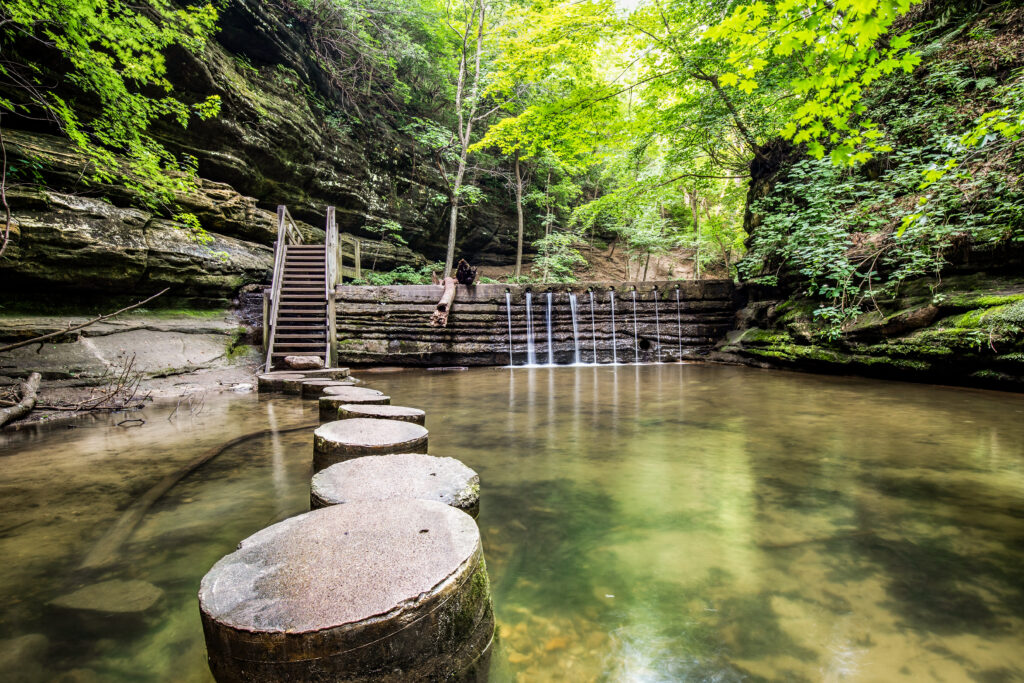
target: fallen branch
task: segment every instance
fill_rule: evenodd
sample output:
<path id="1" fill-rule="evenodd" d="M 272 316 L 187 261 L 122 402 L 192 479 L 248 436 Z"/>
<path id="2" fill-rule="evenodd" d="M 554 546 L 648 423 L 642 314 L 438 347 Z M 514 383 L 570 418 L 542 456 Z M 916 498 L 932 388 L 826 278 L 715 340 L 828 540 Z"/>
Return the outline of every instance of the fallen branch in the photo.
<path id="1" fill-rule="evenodd" d="M 317 427 L 317 423 L 282 430 L 266 429 L 241 436 L 206 451 L 175 471 L 163 477 L 129 507 L 91 550 L 80 565 L 78 569 L 97 569 L 113 563 L 117 558 L 120 548 L 131 535 L 150 508 L 184 477 L 232 447 L 252 439 L 275 434 L 283 434 Z"/>
<path id="2" fill-rule="evenodd" d="M 109 314 L 102 315 L 79 325 L 71 326 L 64 330 L 57 331 L 12 344 L 0 347 L 0 353 L 37 343 L 72 332 L 111 318 L 141 306 L 151 301 L 170 290 L 166 288 L 161 291 L 144 300 L 131 305 Z"/>
<path id="3" fill-rule="evenodd" d="M 430 325 L 436 327 L 446 327 L 451 306 L 454 300 L 456 292 L 456 279 L 449 277 L 445 277 L 443 281 L 444 291 L 431 318 Z"/>
<path id="4" fill-rule="evenodd" d="M 37 400 L 37 394 L 41 380 L 41 374 L 33 371 L 21 385 L 21 399 L 12 406 L 0 409 L 0 428 L 9 422 L 25 416 L 35 407 Z"/>

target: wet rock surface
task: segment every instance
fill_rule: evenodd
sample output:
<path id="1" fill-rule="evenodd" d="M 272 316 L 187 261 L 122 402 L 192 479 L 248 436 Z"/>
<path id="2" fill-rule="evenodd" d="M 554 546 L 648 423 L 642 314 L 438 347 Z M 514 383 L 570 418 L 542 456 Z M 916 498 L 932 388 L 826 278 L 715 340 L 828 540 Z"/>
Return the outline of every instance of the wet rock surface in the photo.
<path id="1" fill-rule="evenodd" d="M 242 541 L 237 551 L 219 560 L 201 581 L 199 599 L 211 670 L 218 681 L 267 680 L 292 681 L 463 680 L 487 650 L 493 634 L 493 618 L 479 532 L 471 517 L 443 503 L 403 500 L 333 506 L 294 517 L 267 528 Z"/>
<path id="2" fill-rule="evenodd" d="M 428 431 L 422 426 L 402 421 L 360 418 L 325 423 L 314 431 L 314 471 L 319 471 L 338 462 L 365 455 L 383 455 L 397 453 L 427 453 Z"/>
<path id="3" fill-rule="evenodd" d="M 324 395 L 319 400 L 319 418 L 323 423 L 339 419 L 339 407 L 347 404 L 380 405 L 390 404 L 390 398 L 379 391 L 361 387 L 330 387 L 324 390 Z"/>
<path id="4" fill-rule="evenodd" d="M 353 386 L 353 382 L 349 380 L 311 379 L 304 379 L 301 391 L 303 398 L 314 399 L 321 397 L 327 389 Z"/>
<path id="5" fill-rule="evenodd" d="M 425 425 L 425 412 L 421 410 L 402 406 L 348 403 L 338 407 L 337 412 L 338 419 L 364 418 L 398 420 L 410 422 L 420 425 Z"/>
<path id="6" fill-rule="evenodd" d="M 437 501 L 464 511 L 475 517 L 479 510 L 479 497 L 480 481 L 477 473 L 458 460 L 446 457 L 437 457 L 424 454 L 409 453 L 357 458 L 333 465 L 317 473 L 313 478 L 311 488 L 311 505 L 315 508 L 370 500 L 417 499 Z"/>

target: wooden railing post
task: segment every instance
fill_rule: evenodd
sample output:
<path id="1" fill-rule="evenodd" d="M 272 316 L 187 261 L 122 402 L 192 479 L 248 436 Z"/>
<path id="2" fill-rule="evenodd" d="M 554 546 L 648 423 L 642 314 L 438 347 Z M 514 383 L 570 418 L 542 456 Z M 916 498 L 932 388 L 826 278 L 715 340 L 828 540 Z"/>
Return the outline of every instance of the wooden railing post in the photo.
<path id="1" fill-rule="evenodd" d="M 336 287 L 340 276 L 339 258 L 339 240 L 334 207 L 329 205 L 327 212 L 325 235 L 325 276 L 326 322 L 326 336 L 325 363 L 326 367 L 335 367 L 337 363 L 337 336 L 335 303 Z"/>
<path id="2" fill-rule="evenodd" d="M 356 237 L 354 247 L 354 257 L 356 274 L 356 278 L 361 280 L 361 240 Z"/>

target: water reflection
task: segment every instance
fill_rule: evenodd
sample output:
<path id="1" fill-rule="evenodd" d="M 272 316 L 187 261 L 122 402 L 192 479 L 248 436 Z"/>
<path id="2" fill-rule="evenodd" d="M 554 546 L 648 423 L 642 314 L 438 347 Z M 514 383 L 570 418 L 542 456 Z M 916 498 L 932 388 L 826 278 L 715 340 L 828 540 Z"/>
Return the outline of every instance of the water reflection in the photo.
<path id="1" fill-rule="evenodd" d="M 494 369 L 451 374 L 420 372 L 366 376 L 367 382 L 403 404 L 427 409 L 432 453 L 458 457 L 481 473 L 483 485 L 480 518 L 501 634 L 491 680 L 652 681 L 699 680 L 1011 680 L 1024 676 L 1024 396 L 721 367 L 670 365 Z M 280 434 L 234 448 L 174 489 L 147 517 L 123 552 L 122 562 L 100 577 L 76 574 L 75 563 L 120 511 L 155 479 L 201 449 L 271 424 L 283 429 L 316 417 L 310 402 L 247 398 L 209 403 L 204 413 L 171 423 L 155 411 L 144 430 L 89 426 L 11 441 L 4 452 L 1 551 L 13 564 L 0 581 L 2 651 L 35 636 L 34 655 L 20 643 L 23 680 L 53 680 L 61 671 L 108 680 L 208 680 L 194 592 L 199 579 L 212 563 L 257 528 L 307 508 L 310 446 L 308 433 Z M 45 603 L 85 583 L 113 577 L 142 579 L 166 594 L 156 618 L 124 631 L 101 634 L 75 630 L 55 620 Z"/>

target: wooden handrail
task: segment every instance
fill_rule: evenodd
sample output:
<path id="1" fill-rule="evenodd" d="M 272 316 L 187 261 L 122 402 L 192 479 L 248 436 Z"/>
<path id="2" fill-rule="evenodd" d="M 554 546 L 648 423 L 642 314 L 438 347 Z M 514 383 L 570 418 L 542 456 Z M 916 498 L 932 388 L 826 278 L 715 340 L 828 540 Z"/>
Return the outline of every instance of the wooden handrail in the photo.
<path id="1" fill-rule="evenodd" d="M 288 244 L 303 244 L 302 235 L 285 205 L 279 205 L 277 211 L 277 239 L 275 243 L 275 256 L 270 299 L 270 333 L 266 348 L 265 371 L 271 371 L 272 355 L 276 335 L 277 321 L 282 283 L 286 248 Z"/>

